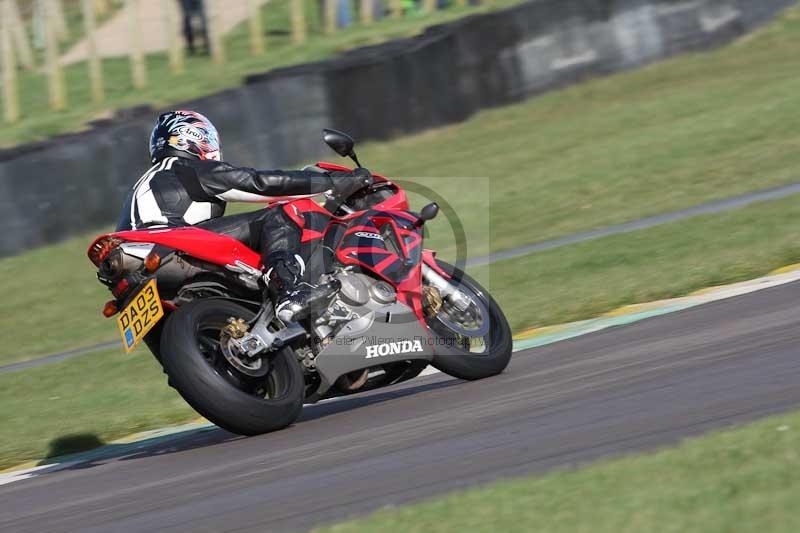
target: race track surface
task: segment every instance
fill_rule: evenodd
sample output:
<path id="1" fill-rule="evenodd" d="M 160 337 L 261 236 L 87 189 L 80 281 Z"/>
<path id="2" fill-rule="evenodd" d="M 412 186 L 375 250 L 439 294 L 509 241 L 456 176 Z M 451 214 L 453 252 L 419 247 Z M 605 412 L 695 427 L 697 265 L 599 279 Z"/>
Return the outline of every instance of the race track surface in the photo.
<path id="1" fill-rule="evenodd" d="M 800 406 L 800 317 L 796 303 L 800 298 L 800 284 L 794 283 L 516 354 L 506 374 L 479 382 L 465 383 L 440 374 L 367 395 L 308 407 L 301 422 L 288 430 L 256 438 L 238 438 L 220 429 L 117 459 L 89 464 L 0 487 L 0 527 L 1 531 L 269 531 L 302 530 L 362 514 L 389 504 L 399 504 L 502 477 L 516 476 L 672 443 L 681 438 Z"/>

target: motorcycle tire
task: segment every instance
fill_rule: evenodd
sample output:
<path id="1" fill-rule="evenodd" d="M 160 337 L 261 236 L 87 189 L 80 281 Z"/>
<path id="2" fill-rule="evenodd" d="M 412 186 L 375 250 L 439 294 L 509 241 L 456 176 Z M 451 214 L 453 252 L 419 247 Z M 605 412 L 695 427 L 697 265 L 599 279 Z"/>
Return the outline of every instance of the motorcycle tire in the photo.
<path id="1" fill-rule="evenodd" d="M 437 265 L 468 292 L 480 299 L 488 312 L 490 323 L 488 335 L 490 341 L 485 353 L 474 354 L 444 342 L 448 332 L 433 317 L 427 320 L 433 334 L 440 337 L 436 341 L 436 354 L 431 365 L 450 376 L 466 380 L 476 380 L 486 378 L 501 373 L 507 366 L 511 358 L 513 347 L 512 333 L 507 320 L 501 309 L 491 296 L 478 282 L 456 267 L 437 259 Z"/>
<path id="2" fill-rule="evenodd" d="M 168 376 L 168 381 L 197 412 L 216 425 L 233 433 L 250 436 L 266 433 L 287 427 L 299 417 L 304 401 L 304 376 L 293 350 L 287 347 L 269 356 L 270 370 L 263 385 L 254 384 L 254 379 L 239 372 L 227 362 L 218 347 L 213 349 L 214 330 L 219 332 L 230 317 L 252 320 L 254 313 L 241 305 L 222 299 L 202 299 L 185 304 L 171 314 L 162 332 L 160 349 L 161 361 Z M 265 389 L 272 387 L 273 393 L 262 398 L 258 387 Z"/>
<path id="3" fill-rule="evenodd" d="M 161 357 L 160 353 L 161 337 L 165 324 L 167 320 L 162 320 L 145 336 L 143 340 L 145 344 L 157 361 L 161 364 Z"/>

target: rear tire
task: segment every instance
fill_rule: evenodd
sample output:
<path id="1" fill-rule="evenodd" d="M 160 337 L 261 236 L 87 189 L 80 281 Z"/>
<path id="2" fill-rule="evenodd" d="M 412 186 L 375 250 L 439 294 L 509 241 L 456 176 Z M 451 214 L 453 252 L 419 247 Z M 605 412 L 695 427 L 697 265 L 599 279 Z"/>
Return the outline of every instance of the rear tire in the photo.
<path id="1" fill-rule="evenodd" d="M 161 365 L 161 357 L 160 352 L 161 338 L 165 323 L 167 322 L 167 319 L 163 319 L 144 337 L 143 341 L 156 359 Z"/>
<path id="2" fill-rule="evenodd" d="M 239 372 L 227 362 L 218 347 L 213 349 L 214 330 L 219 332 L 229 317 L 252 320 L 254 312 L 235 303 L 221 299 L 202 299 L 188 303 L 172 313 L 164 327 L 161 337 L 160 356 L 170 383 L 197 412 L 218 426 L 234 433 L 244 435 L 257 435 L 285 428 L 297 419 L 302 409 L 304 397 L 304 376 L 292 349 L 285 348 L 268 357 L 272 367 L 263 384 Z M 266 397 L 261 397 L 261 390 L 271 390 Z"/>
<path id="3" fill-rule="evenodd" d="M 483 318 L 490 321 L 488 332 L 484 338 L 484 353 L 473 353 L 459 346 L 454 345 L 454 340 L 458 338 L 434 317 L 428 319 L 428 324 L 433 334 L 437 336 L 435 350 L 436 354 L 431 365 L 445 373 L 464 380 L 474 380 L 481 379 L 501 373 L 507 366 L 512 355 L 513 341 L 509 324 L 501 309 L 488 292 L 476 281 L 458 268 L 437 259 L 438 266 L 450 275 L 466 293 L 470 293 L 481 301 L 489 316 Z"/>

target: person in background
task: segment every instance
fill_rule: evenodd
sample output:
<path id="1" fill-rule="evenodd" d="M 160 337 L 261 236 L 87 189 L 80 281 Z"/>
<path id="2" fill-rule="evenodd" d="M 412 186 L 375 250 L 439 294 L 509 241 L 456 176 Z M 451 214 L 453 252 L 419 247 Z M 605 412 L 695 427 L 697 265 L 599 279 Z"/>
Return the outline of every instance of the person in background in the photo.
<path id="1" fill-rule="evenodd" d="M 183 15 L 183 33 L 190 54 L 194 55 L 196 52 L 195 40 L 196 42 L 196 32 L 198 30 L 203 41 L 203 45 L 206 53 L 210 53 L 210 45 L 207 28 L 207 22 L 203 0 L 179 0 Z"/>
<path id="2" fill-rule="evenodd" d="M 337 2 L 337 24 L 339 28 L 346 28 L 350 26 L 353 21 L 352 6 L 349 1 L 341 0 L 330 0 Z"/>

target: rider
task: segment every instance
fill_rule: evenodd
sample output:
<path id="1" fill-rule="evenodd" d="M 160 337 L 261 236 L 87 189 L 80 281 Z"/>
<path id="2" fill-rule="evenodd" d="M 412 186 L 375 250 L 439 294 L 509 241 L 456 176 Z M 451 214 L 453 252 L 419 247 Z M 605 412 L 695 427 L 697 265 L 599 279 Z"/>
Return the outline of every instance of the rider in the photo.
<path id="1" fill-rule="evenodd" d="M 342 199 L 371 183 L 371 174 L 365 169 L 358 169 L 352 173 L 309 171 L 258 170 L 235 166 L 222 162 L 219 136 L 215 127 L 205 116 L 193 111 L 177 110 L 159 115 L 150 139 L 151 168 L 140 178 L 129 192 L 117 231 L 162 227 L 177 227 L 195 225 L 216 233 L 229 235 L 260 251 L 265 271 L 263 278 L 278 316 L 287 321 L 297 317 L 318 295 L 320 288 L 300 281 L 304 271 L 303 259 L 294 252 L 300 248 L 301 228 L 281 209 L 264 209 L 242 214 L 223 217 L 227 201 L 264 202 L 278 197 L 312 195 L 331 191 Z"/>

